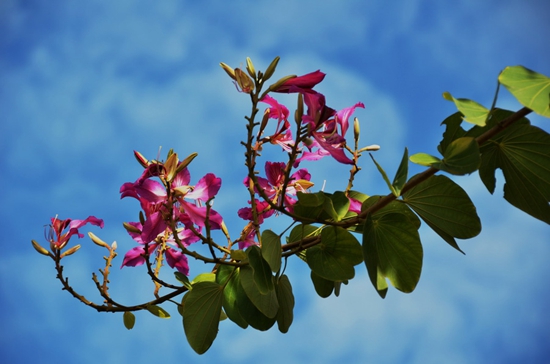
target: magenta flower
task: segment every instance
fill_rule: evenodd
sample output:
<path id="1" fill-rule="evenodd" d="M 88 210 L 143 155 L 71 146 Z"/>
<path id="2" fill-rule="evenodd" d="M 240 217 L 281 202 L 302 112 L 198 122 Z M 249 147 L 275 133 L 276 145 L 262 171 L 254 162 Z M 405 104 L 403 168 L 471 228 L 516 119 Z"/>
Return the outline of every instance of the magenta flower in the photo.
<path id="1" fill-rule="evenodd" d="M 291 151 L 294 141 L 292 138 L 292 134 L 289 121 L 288 122 L 289 110 L 285 106 L 278 103 L 275 99 L 268 95 L 266 95 L 261 101 L 266 103 L 270 105 L 270 108 L 266 109 L 267 114 L 270 119 L 277 119 L 278 123 L 274 134 L 268 137 L 269 141 L 273 144 L 278 144 L 286 151 Z"/>
<path id="2" fill-rule="evenodd" d="M 276 89 L 272 91 L 277 92 L 284 93 L 303 92 L 305 93 L 316 92 L 311 89 L 323 80 L 325 76 L 325 74 L 319 70 L 318 70 L 302 76 L 294 77 L 286 81 L 280 86 Z"/>
<path id="3" fill-rule="evenodd" d="M 89 223 L 103 228 L 104 224 L 103 220 L 90 215 L 89 217 L 83 220 L 71 220 L 73 219 L 59 220 L 57 217 L 51 218 L 51 223 L 49 231 L 46 237 L 53 249 L 61 249 L 66 246 L 71 237 L 76 234 L 80 238 L 84 237 L 84 235 L 79 233 L 78 229 Z M 68 227 L 68 231 L 64 232 L 63 231 Z"/>
<path id="4" fill-rule="evenodd" d="M 142 246 L 138 246 L 131 249 L 125 254 L 121 267 L 127 266 L 132 267 L 143 265 L 145 262 L 145 248 L 147 245 L 148 255 L 152 255 L 156 251 L 160 244 L 156 242 L 146 245 L 141 238 L 141 234 L 130 232 L 128 233 Z M 171 268 L 175 268 L 183 274 L 188 275 L 189 269 L 187 257 L 179 250 L 173 236 L 172 236 L 166 241 L 168 245 L 164 252 L 166 261 Z M 181 243 L 186 247 L 200 239 L 188 229 L 183 229 L 178 232 L 178 237 Z M 142 227 L 140 223 L 129 223 L 133 226 L 142 231 Z"/>
<path id="5" fill-rule="evenodd" d="M 285 163 L 281 162 L 266 162 L 265 165 L 266 178 L 261 177 L 257 177 L 258 185 L 272 202 L 285 207 L 289 213 L 293 211 L 292 207 L 296 202 L 295 196 L 297 191 L 304 191 L 311 185 L 309 182 L 307 187 L 303 186 L 310 181 L 311 176 L 306 169 L 300 169 L 290 176 L 290 180 L 286 187 L 285 195 L 281 198 L 281 189 L 283 188 L 284 178 Z M 263 223 L 264 219 L 273 215 L 275 211 L 271 209 L 267 201 L 263 201 L 255 200 L 256 211 L 258 216 L 258 224 Z M 246 207 L 239 209 L 238 214 L 243 219 L 252 221 L 254 216 L 251 207 Z M 247 188 L 250 182 L 248 175 L 243 182 Z M 259 194 L 257 186 L 255 192 Z"/>

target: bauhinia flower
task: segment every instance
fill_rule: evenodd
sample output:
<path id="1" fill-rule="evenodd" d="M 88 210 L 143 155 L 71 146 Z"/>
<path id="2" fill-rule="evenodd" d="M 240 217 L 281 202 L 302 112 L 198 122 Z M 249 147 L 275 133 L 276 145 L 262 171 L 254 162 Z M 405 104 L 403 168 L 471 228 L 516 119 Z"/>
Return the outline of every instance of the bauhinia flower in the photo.
<path id="1" fill-rule="evenodd" d="M 285 191 L 284 196 L 282 189 L 284 185 L 284 174 L 286 165 L 282 162 L 266 162 L 265 165 L 266 178 L 261 177 L 257 177 L 258 185 L 269 199 L 275 204 L 283 207 L 290 212 L 294 211 L 292 207 L 296 202 L 295 196 L 297 191 L 304 192 L 314 184 L 310 180 L 311 176 L 306 169 L 300 169 L 291 175 Z M 267 201 L 259 200 L 255 199 L 255 206 L 259 224 L 263 223 L 264 219 L 272 216 L 275 212 L 271 207 Z M 238 214 L 242 219 L 253 221 L 254 215 L 251 207 L 246 207 L 239 209 Z M 247 187 L 251 184 L 248 175 L 243 182 Z M 255 192 L 259 194 L 258 188 L 255 188 Z"/>
<path id="2" fill-rule="evenodd" d="M 59 250 L 65 247 L 72 236 L 76 234 L 80 238 L 84 237 L 84 235 L 79 233 L 78 229 L 89 223 L 103 228 L 104 224 L 103 220 L 90 215 L 89 217 L 83 220 L 75 220 L 69 219 L 61 220 L 56 217 L 51 218 L 51 223 L 46 238 L 49 242 L 52 250 L 57 249 Z"/>

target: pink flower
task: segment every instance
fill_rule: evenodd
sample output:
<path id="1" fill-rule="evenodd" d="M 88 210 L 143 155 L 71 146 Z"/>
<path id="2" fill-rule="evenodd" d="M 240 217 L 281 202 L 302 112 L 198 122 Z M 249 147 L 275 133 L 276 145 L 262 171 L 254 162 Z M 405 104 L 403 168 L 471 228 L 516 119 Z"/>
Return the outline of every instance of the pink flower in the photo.
<path id="1" fill-rule="evenodd" d="M 71 237 L 76 234 L 80 238 L 85 236 L 79 232 L 78 229 L 89 223 L 103 228 L 104 224 L 103 220 L 90 215 L 89 217 L 83 220 L 71 220 L 73 219 L 59 220 L 57 217 L 51 218 L 51 223 L 47 238 L 53 248 L 60 249 L 64 248 Z M 68 231 L 64 232 L 63 231 L 68 227 Z"/>
<path id="2" fill-rule="evenodd" d="M 301 180 L 310 181 L 311 176 L 306 169 L 300 169 L 290 176 L 289 182 L 286 187 L 285 195 L 281 198 L 281 189 L 283 188 L 284 180 L 285 163 L 281 162 L 266 162 L 265 165 L 266 178 L 257 177 L 258 185 L 256 188 L 255 192 L 259 194 L 257 188 L 258 186 L 262 189 L 269 199 L 281 206 L 285 205 L 286 210 L 292 212 L 292 206 L 297 202 L 294 198 L 298 189 L 303 191 L 303 188 L 296 184 L 296 181 Z M 263 223 L 264 219 L 273 215 L 275 211 L 271 209 L 267 201 L 263 201 L 255 200 L 256 211 L 258 215 L 258 224 Z M 239 209 L 238 214 L 243 219 L 252 221 L 253 217 L 252 208 L 247 207 Z M 249 177 L 247 176 L 243 182 L 245 186 L 249 187 Z M 276 197 L 280 200 L 275 201 Z"/>

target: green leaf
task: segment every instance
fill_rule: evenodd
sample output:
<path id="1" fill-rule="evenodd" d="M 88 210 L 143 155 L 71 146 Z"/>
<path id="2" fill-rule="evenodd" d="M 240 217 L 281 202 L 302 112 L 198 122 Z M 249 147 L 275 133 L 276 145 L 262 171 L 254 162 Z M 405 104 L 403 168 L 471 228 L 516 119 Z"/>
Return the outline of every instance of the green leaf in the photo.
<path id="1" fill-rule="evenodd" d="M 348 214 L 349 208 L 350 203 L 344 192 L 340 191 L 337 191 L 332 194 L 327 194 L 327 195 L 332 203 L 332 209 L 334 210 L 335 216 L 334 214 L 335 221 L 340 221 Z"/>
<path id="2" fill-rule="evenodd" d="M 288 237 L 288 243 L 291 243 L 298 242 L 304 239 L 304 238 L 316 235 L 320 231 L 318 227 L 311 225 L 304 224 L 300 224 L 296 226 L 292 229 L 292 230 Z"/>
<path id="3" fill-rule="evenodd" d="M 326 279 L 336 281 L 341 280 L 352 279 L 355 274 L 354 266 L 362 262 L 362 257 L 361 246 L 355 237 L 343 228 L 332 226 L 328 226 L 322 230 L 321 237 L 321 243 L 306 250 L 307 265 L 318 275 Z"/>
<path id="4" fill-rule="evenodd" d="M 405 147 L 404 153 L 402 159 L 395 176 L 392 185 L 395 196 L 399 198 L 401 191 L 407 180 L 408 174 L 408 160 L 409 162 L 408 153 L 408 149 Z"/>
<path id="5" fill-rule="evenodd" d="M 524 106 L 543 116 L 550 117 L 550 78 L 541 74 L 535 72 L 522 66 L 511 66 L 504 69 L 498 77 L 499 82 L 507 88 L 510 93 Z"/>
<path id="6" fill-rule="evenodd" d="M 236 303 L 240 314 L 249 325 L 254 328 L 261 331 L 266 331 L 274 325 L 276 321 L 276 317 L 269 318 L 260 311 L 252 302 L 247 295 L 243 288 L 242 284 L 240 284 L 238 284 L 236 292 Z M 239 283 L 240 283 L 240 276 L 241 268 L 238 269 L 239 274 L 237 275 Z"/>
<path id="7" fill-rule="evenodd" d="M 323 278 L 318 275 L 313 271 L 311 271 L 311 279 L 313 283 L 314 287 L 315 290 L 320 297 L 325 298 L 329 297 L 332 293 L 334 289 L 334 286 L 335 282 Z"/>
<path id="8" fill-rule="evenodd" d="M 368 215 L 364 225 L 363 236 L 363 253 L 370 281 L 383 299 L 386 295 L 388 286 L 386 282 L 386 278 L 390 279 L 391 284 L 400 291 L 408 293 L 414 290 L 419 280 L 422 267 L 423 252 L 417 228 L 407 215 L 393 212 L 379 215 Z"/>
<path id="9" fill-rule="evenodd" d="M 274 289 L 273 277 L 268 263 L 262 258 L 262 254 L 260 249 L 257 245 L 252 245 L 246 250 L 249 260 L 249 265 L 253 270 L 254 282 L 262 294 L 266 294 Z"/>
<path id="10" fill-rule="evenodd" d="M 216 273 L 216 282 L 224 287 L 223 294 L 224 292 L 223 308 L 229 319 L 242 328 L 247 328 L 248 324 L 245 319 L 241 315 L 237 306 L 238 287 L 240 286 L 239 270 L 237 268 L 227 265 L 220 265 Z"/>
<path id="11" fill-rule="evenodd" d="M 280 306 L 276 317 L 278 325 L 279 331 L 283 333 L 287 332 L 293 321 L 293 310 L 295 303 L 291 285 L 289 280 L 286 275 L 282 275 L 279 279 L 276 288 L 277 299 Z"/>
<path id="12" fill-rule="evenodd" d="M 135 323 L 135 316 L 132 312 L 126 311 L 123 315 L 123 322 L 125 327 L 129 330 L 130 330 L 134 327 Z"/>
<path id="13" fill-rule="evenodd" d="M 397 193 L 394 188 L 390 182 L 388 177 L 386 173 L 381 166 L 377 163 L 372 154 L 368 154 L 370 155 L 378 170 L 382 176 L 388 187 L 393 195 L 398 196 Z"/>
<path id="14" fill-rule="evenodd" d="M 461 126 L 463 121 L 461 112 L 456 112 L 445 119 L 441 124 L 446 126 L 445 132 L 443 134 L 443 138 L 438 147 L 438 151 L 443 155 L 444 155 L 446 148 L 450 144 L 455 140 L 461 137 L 465 136 L 466 132 Z"/>
<path id="15" fill-rule="evenodd" d="M 434 165 L 434 167 L 449 173 L 456 175 L 463 175 L 472 173 L 478 169 L 481 161 L 481 158 L 478 143 L 473 137 L 462 137 L 455 140 L 448 145 L 443 154 L 444 158 L 442 162 Z"/>
<path id="16" fill-rule="evenodd" d="M 214 282 L 215 280 L 215 274 L 210 272 L 208 273 L 202 273 L 198 275 L 193 279 L 191 283 L 192 285 L 199 282 Z"/>
<path id="17" fill-rule="evenodd" d="M 459 99 L 454 98 L 450 93 L 444 91 L 443 97 L 447 100 L 454 102 L 457 108 L 464 116 L 464 120 L 470 123 L 481 126 L 485 125 L 487 118 L 489 114 L 489 110 L 483 106 L 476 102 L 468 99 L 459 98 Z"/>
<path id="18" fill-rule="evenodd" d="M 307 193 L 297 192 L 297 196 L 298 200 L 294 206 L 293 205 L 294 212 L 297 216 L 308 219 L 316 220 L 320 218 L 324 213 L 324 207 L 326 198 L 324 192 L 312 193 Z"/>
<path id="19" fill-rule="evenodd" d="M 183 324 L 185 333 L 190 346 L 199 354 L 205 353 L 210 347 L 217 336 L 221 310 L 224 297 L 223 287 L 214 282 L 204 281 L 194 284 L 192 289 L 186 294 L 182 300 L 183 314 Z"/>
<path id="20" fill-rule="evenodd" d="M 442 161 L 438 158 L 434 156 L 424 153 L 417 153 L 411 156 L 410 156 L 409 160 L 413 163 L 425 166 L 432 166 L 433 164 L 437 164 L 441 162 Z"/>
<path id="21" fill-rule="evenodd" d="M 550 208 L 548 204 L 550 197 L 550 135 L 538 127 L 525 124 L 514 124 L 481 148 L 482 156 L 482 162 L 480 168 L 480 177 L 489 191 L 493 194 L 495 187 L 495 178 L 494 173 L 497 168 L 501 168 L 506 182 L 504 186 L 504 197 L 509 203 L 536 218 L 550 224 Z"/>
<path id="22" fill-rule="evenodd" d="M 191 288 L 191 284 L 187 276 L 186 276 L 180 272 L 176 271 L 175 273 L 174 271 L 175 278 L 181 283 L 189 289 Z"/>
<path id="23" fill-rule="evenodd" d="M 170 318 L 170 314 L 162 308 L 160 306 L 154 305 L 148 305 L 146 308 L 149 312 L 156 316 L 160 318 L 166 319 Z"/>
<path id="24" fill-rule="evenodd" d="M 481 230 L 481 224 L 475 208 L 469 197 L 463 189 L 447 177 L 442 175 L 431 177 L 412 188 L 403 195 L 403 199 L 430 227 L 434 226 L 449 235 L 456 238 L 466 239 L 478 235 Z"/>
<path id="25" fill-rule="evenodd" d="M 274 318 L 276 317 L 279 306 L 277 299 L 275 289 L 262 293 L 257 284 L 257 280 L 255 278 L 255 274 L 254 269 L 250 266 L 244 266 L 240 268 L 240 278 L 242 287 L 247 296 L 257 309 L 269 318 Z M 240 310 L 241 314 L 244 313 Z"/>
<path id="26" fill-rule="evenodd" d="M 280 268 L 281 264 L 282 254 L 281 245 L 281 241 L 280 237 L 271 230 L 264 230 L 261 235 L 261 254 L 264 260 L 268 263 L 271 268 L 272 272 L 278 272 Z"/>

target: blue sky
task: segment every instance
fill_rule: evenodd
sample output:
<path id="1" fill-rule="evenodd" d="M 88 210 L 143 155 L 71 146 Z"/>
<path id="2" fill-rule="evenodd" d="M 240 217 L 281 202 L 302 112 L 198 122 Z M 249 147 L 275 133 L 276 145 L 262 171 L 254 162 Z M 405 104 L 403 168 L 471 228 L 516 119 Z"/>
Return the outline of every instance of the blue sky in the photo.
<path id="1" fill-rule="evenodd" d="M 43 243 L 43 227 L 56 213 L 62 218 L 84 218 L 91 214 L 106 220 L 105 229 L 91 229 L 106 241 L 117 240 L 120 254 L 113 273 L 111 293 L 122 302 L 130 303 L 148 298 L 153 289 L 142 268 L 118 269 L 123 253 L 134 244 L 121 227 L 122 221 L 135 221 L 138 207 L 134 201 L 119 200 L 119 186 L 141 173 L 131 153 L 135 149 L 152 158 L 172 147 L 180 154 L 200 153 L 189 169 L 194 181 L 211 171 L 224 180 L 215 205 L 235 236 L 243 225 L 236 213 L 247 197 L 240 183 L 246 172 L 243 163 L 244 116 L 249 110 L 246 97 L 238 92 L 218 65 L 220 61 L 238 67 L 250 56 L 258 69 L 265 68 L 276 55 L 281 57 L 277 76 L 321 70 L 328 74 L 318 89 L 326 95 L 328 104 L 338 110 L 362 100 L 367 108 L 354 114 L 362 121 L 362 142 L 382 145 L 375 158 L 393 175 L 403 151 L 435 153 L 442 133 L 440 122 L 456 110 L 440 96 L 445 91 L 490 106 L 499 72 L 507 66 L 520 64 L 550 76 L 549 6 L 546 1 L 432 1 L 414 0 L 387 2 L 345 1 L 267 1 L 199 2 L 166 0 L 155 3 L 124 1 L 2 1 L 0 5 L 0 152 L 1 219 L 4 233 L 0 263 L 0 355 L 5 363 L 144 363 L 153 361 L 199 363 L 220 360 L 226 363 L 247 362 L 487 363 L 546 362 L 550 356 L 549 285 L 550 230 L 548 226 L 512 208 L 502 200 L 502 176 L 494 196 L 485 191 L 476 174 L 458 179 L 476 205 L 484 227 L 479 237 L 459 243 L 467 255 L 461 255 L 423 226 L 424 269 L 416 292 L 404 295 L 392 288 L 385 300 L 379 299 L 360 264 L 356 277 L 337 298 L 320 299 L 314 292 L 307 269 L 295 258 L 288 271 L 296 298 L 295 320 L 287 335 L 274 329 L 263 333 L 224 322 L 211 350 L 199 357 L 188 346 L 175 308 L 167 306 L 174 318 L 162 321 L 146 312 L 138 313 L 136 327 L 130 332 L 123 327 L 121 315 L 96 313 L 60 290 L 51 261 L 32 250 L 31 238 Z M 87 239 L 79 240 L 83 247 L 66 265 L 71 284 L 96 300 L 90 277 L 102 265 L 102 252 Z M 308 166 L 318 187 L 326 180 L 326 190 L 344 189 L 347 180 L 339 177 L 339 165 L 328 159 Z M 386 193 L 384 183 L 366 157 L 358 184 L 368 194 Z M 517 110 L 519 105 L 503 90 L 499 106 Z M 548 120 L 532 116 L 532 122 L 548 131 Z M 192 276 L 205 266 L 192 264 Z M 269 156 L 283 156 L 276 150 Z"/>

